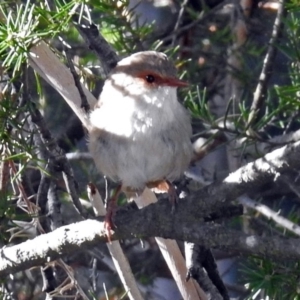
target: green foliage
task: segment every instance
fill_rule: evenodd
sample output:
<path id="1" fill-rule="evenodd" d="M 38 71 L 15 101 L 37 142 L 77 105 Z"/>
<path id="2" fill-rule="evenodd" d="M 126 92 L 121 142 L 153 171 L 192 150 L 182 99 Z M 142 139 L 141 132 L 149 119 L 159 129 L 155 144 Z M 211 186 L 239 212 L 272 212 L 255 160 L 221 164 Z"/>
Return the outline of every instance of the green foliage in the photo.
<path id="1" fill-rule="evenodd" d="M 62 2 L 56 1 L 58 10 L 54 12 L 45 8 L 43 3 L 39 3 L 39 6 L 34 4 L 30 1 L 27 1 L 26 4 L 12 4 L 8 1 L 0 6 L 0 56 L 3 60 L 3 66 L 8 67 L 13 69 L 13 76 L 19 71 L 21 66 L 28 58 L 28 53 L 31 46 L 32 46 L 41 40 L 50 38 L 56 35 L 65 29 L 65 26 L 69 23 L 71 16 L 70 12 L 77 6 L 75 1 L 65 4 Z"/>
<path id="2" fill-rule="evenodd" d="M 184 100 L 184 102 L 189 109 L 193 117 L 198 118 L 202 121 L 210 123 L 212 123 L 214 118 L 213 117 L 208 107 L 207 102 L 206 94 L 206 90 L 201 91 L 197 85 L 196 90 L 192 91 L 190 90 L 187 94 Z M 197 99 L 197 101 L 194 100 Z"/>
<path id="3" fill-rule="evenodd" d="M 23 219 L 27 216 L 22 212 L 22 216 L 17 212 L 16 205 L 17 196 L 14 192 L 11 186 L 18 185 L 18 180 L 23 170 L 34 161 L 35 154 L 34 154 L 32 142 L 32 134 L 27 130 L 25 125 L 26 121 L 26 118 L 18 118 L 23 113 L 25 108 L 17 108 L 15 99 L 4 94 L 0 102 L 0 133 L 1 147 L 0 145 L 1 158 L 0 163 L 5 164 L 7 169 L 5 171 L 11 170 L 10 178 L 7 178 L 8 181 L 3 180 L 6 186 L 0 193 L 0 217 L 1 221 L 0 234 L 0 241 L 7 241 L 10 235 L 6 232 L 7 228 L 12 226 L 11 221 L 15 219 Z M 15 162 L 19 163 L 20 168 L 15 170 L 10 168 L 10 162 Z M 3 169 L 1 172 L 5 172 Z"/>
<path id="4" fill-rule="evenodd" d="M 243 277 L 242 281 L 248 284 L 244 284 L 251 293 L 246 299 L 262 299 L 262 294 L 265 299 L 271 299 L 282 300 L 287 299 L 300 300 L 300 288 L 298 275 L 300 271 L 299 263 L 282 261 L 272 261 L 266 258 L 264 259 L 252 257 L 248 259 L 246 264 L 243 265 L 241 271 Z"/>
<path id="5" fill-rule="evenodd" d="M 19 115 L 27 109 L 25 107 L 19 108 L 16 107 L 16 102 L 12 101 L 12 98 L 8 97 L 4 97 L 0 103 L 0 136 L 2 143 L 1 147 L 7 147 L 10 151 L 11 155 L 6 159 L 23 159 L 30 160 L 33 158 L 30 154 L 32 151 L 32 136 L 30 132 L 24 127 L 26 122 L 26 117 L 20 120 Z M 11 134 L 12 131 L 23 132 L 23 135 L 16 135 L 13 140 Z"/>

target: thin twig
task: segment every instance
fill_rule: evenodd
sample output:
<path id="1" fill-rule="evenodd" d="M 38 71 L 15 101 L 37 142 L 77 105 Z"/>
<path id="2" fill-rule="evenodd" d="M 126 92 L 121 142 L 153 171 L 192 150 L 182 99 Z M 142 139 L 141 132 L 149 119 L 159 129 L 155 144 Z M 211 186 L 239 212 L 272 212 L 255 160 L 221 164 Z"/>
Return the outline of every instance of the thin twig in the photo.
<path id="1" fill-rule="evenodd" d="M 0 155 L 0 195 L 4 197 L 6 195 L 9 183 L 9 163 L 6 159 L 5 161 L 6 152 L 5 149 L 5 145 L 2 145 L 3 149 L 2 148 L 2 152 Z"/>
<path id="2" fill-rule="evenodd" d="M 112 48 L 99 32 L 96 25 L 89 23 L 83 19 L 81 19 L 81 23 L 79 25 L 77 17 L 74 16 L 73 20 L 77 29 L 83 38 L 88 44 L 90 49 L 94 50 L 100 61 L 105 74 L 106 76 L 114 68 L 119 60 L 118 56 Z"/>
<path id="3" fill-rule="evenodd" d="M 201 144 L 202 139 L 199 139 L 194 142 L 194 154 L 192 159 L 192 163 L 193 163 L 202 159 L 208 154 L 210 153 L 218 147 L 223 144 L 227 141 L 227 139 L 223 132 L 220 130 L 215 133 L 211 138 L 204 143 Z"/>
<path id="4" fill-rule="evenodd" d="M 182 4 L 181 5 L 181 6 L 176 23 L 173 30 L 174 34 L 173 35 L 171 46 L 174 47 L 176 39 L 176 35 L 177 36 L 175 32 L 177 31 L 180 25 L 185 9 L 188 3 L 188 0 L 184 0 Z"/>
<path id="5" fill-rule="evenodd" d="M 86 215 L 85 211 L 80 202 L 78 194 L 76 188 L 77 184 L 75 178 L 74 178 L 72 169 L 65 155 L 58 145 L 56 141 L 52 136 L 50 132 L 40 111 L 36 107 L 29 97 L 29 92 L 23 92 L 23 99 L 24 103 L 30 102 L 31 106 L 30 114 L 32 118 L 28 118 L 29 125 L 32 132 L 38 130 L 40 134 L 34 134 L 33 138 L 35 142 L 37 149 L 39 149 L 39 153 L 40 159 L 47 163 L 45 168 L 53 178 L 56 178 L 58 172 L 63 172 L 66 187 L 69 193 L 73 203 L 78 212 L 83 216 Z"/>
<path id="6" fill-rule="evenodd" d="M 65 155 L 64 154 L 61 158 L 60 163 L 61 161 L 62 171 L 63 177 L 67 191 L 69 194 L 76 209 L 79 213 L 84 219 L 87 215 L 87 213 L 80 201 L 78 193 L 78 184 L 74 176 L 73 170 L 68 160 L 67 160 Z"/>
<path id="7" fill-rule="evenodd" d="M 293 222 L 292 222 L 284 217 L 280 216 L 279 214 L 268 207 L 267 206 L 253 200 L 249 197 L 247 196 L 242 196 L 238 198 L 238 201 L 242 204 L 259 212 L 269 219 L 271 219 L 282 227 L 290 231 L 299 236 L 300 236 L 300 226 L 299 226 Z"/>
<path id="8" fill-rule="evenodd" d="M 283 28 L 283 24 L 282 20 L 285 14 L 284 0 L 280 0 L 276 18 L 273 26 L 273 30 L 271 36 L 268 46 L 267 53 L 264 60 L 262 69 L 256 89 L 254 93 L 253 100 L 251 107 L 251 109 L 248 120 L 248 127 L 252 126 L 256 120 L 258 113 L 261 108 L 266 97 L 267 91 L 267 85 L 271 76 L 274 59 L 276 55 L 277 51 L 276 44 L 281 34 Z"/>
<path id="9" fill-rule="evenodd" d="M 291 191 L 295 193 L 295 195 L 299 198 L 297 199 L 299 202 L 300 198 L 300 194 L 299 179 L 299 171 L 297 170 L 293 170 L 280 175 L 279 180 L 280 180 L 288 186 L 291 190 Z"/>
<path id="10" fill-rule="evenodd" d="M 81 101 L 81 108 L 82 108 L 87 112 L 89 112 L 90 108 L 90 106 L 87 100 L 87 98 L 82 88 L 79 77 L 76 71 L 70 55 L 70 51 L 66 48 L 65 50 L 65 54 L 67 59 L 68 65 L 74 79 L 74 82 L 77 88 L 80 95 Z"/>
<path id="11" fill-rule="evenodd" d="M 230 3 L 233 1 L 231 0 L 227 0 L 220 3 L 213 8 L 207 12 L 201 12 L 197 18 L 195 20 L 188 24 L 179 28 L 175 31 L 174 29 L 172 33 L 172 34 L 163 38 L 162 41 L 165 42 L 170 41 L 168 40 L 173 40 L 175 34 L 175 37 L 192 28 L 198 24 L 205 21 L 218 11 L 222 9 L 225 5 Z"/>

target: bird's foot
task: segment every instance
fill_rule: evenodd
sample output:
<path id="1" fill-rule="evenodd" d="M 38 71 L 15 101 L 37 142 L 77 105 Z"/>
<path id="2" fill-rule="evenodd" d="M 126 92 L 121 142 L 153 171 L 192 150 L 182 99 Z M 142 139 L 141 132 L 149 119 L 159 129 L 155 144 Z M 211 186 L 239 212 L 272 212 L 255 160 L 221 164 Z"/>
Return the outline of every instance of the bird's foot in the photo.
<path id="1" fill-rule="evenodd" d="M 176 190 L 174 186 L 170 181 L 166 180 L 161 180 L 159 181 L 151 182 L 147 184 L 147 187 L 153 189 L 154 189 L 155 192 L 162 192 L 167 193 L 169 198 L 169 202 L 171 203 L 171 212 L 174 213 L 176 207 L 176 203 L 177 203 L 179 198 L 178 197 Z"/>
<path id="2" fill-rule="evenodd" d="M 122 185 L 119 185 L 114 192 L 113 196 L 109 199 L 108 198 L 107 207 L 107 212 L 105 216 L 104 223 L 104 227 L 107 238 L 109 243 L 111 243 L 112 228 L 114 227 L 113 221 L 112 220 L 116 212 L 117 208 L 117 203 L 118 197 L 121 191 L 122 187 Z"/>
<path id="3" fill-rule="evenodd" d="M 116 209 L 116 205 L 115 204 L 113 210 L 112 208 L 108 209 L 106 214 L 105 216 L 104 223 L 104 227 L 105 233 L 107 237 L 109 243 L 111 243 L 112 229 L 114 225 L 112 219 L 115 213 Z"/>

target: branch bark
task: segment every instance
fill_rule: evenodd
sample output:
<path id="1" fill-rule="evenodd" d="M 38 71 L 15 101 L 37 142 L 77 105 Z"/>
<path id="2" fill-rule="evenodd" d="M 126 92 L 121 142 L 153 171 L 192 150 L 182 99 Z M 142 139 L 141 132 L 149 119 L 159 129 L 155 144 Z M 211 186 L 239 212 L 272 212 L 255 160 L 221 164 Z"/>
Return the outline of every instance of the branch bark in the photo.
<path id="1" fill-rule="evenodd" d="M 206 247 L 218 247 L 223 249 L 234 250 L 242 254 L 254 254 L 260 256 L 266 256 L 283 259 L 300 259 L 300 239 L 287 239 L 276 237 L 262 237 L 251 235 L 247 235 L 239 231 L 225 229 L 220 225 L 207 223 L 203 221 L 206 216 L 227 205 L 230 201 L 247 192 L 259 187 L 268 182 L 276 180 L 279 174 L 291 169 L 300 169 L 300 142 L 295 143 L 278 149 L 232 173 L 222 181 L 210 185 L 191 195 L 189 199 L 179 201 L 175 213 L 170 214 L 169 201 L 161 201 L 138 210 L 129 210 L 128 206 L 118 209 L 114 219 L 117 228 L 111 239 L 124 239 L 128 238 L 156 236 L 198 243 Z M 107 241 L 106 234 L 102 222 L 95 220 L 87 220 L 71 225 L 62 227 L 52 232 L 38 237 L 15 246 L 2 248 L 0 255 L 0 277 L 54 260 L 63 255 L 90 248 L 98 243 Z"/>
<path id="2" fill-rule="evenodd" d="M 265 257 L 266 256 L 277 259 L 300 260 L 300 243 L 299 239 L 287 239 L 275 237 L 260 237 L 252 235 L 248 235 L 236 230 L 228 230 L 220 225 L 212 224 L 206 224 L 189 220 L 183 222 L 178 226 L 178 219 L 184 215 L 185 205 L 180 205 L 180 211 L 175 219 L 170 213 L 166 215 L 165 210 L 169 210 L 167 201 L 162 201 L 159 203 L 150 205 L 141 210 L 129 211 L 125 208 L 119 210 L 116 216 L 115 221 L 120 225 L 112 236 L 112 240 L 139 237 L 159 236 L 166 238 L 183 240 L 201 244 L 206 247 L 217 247 L 228 250 L 233 250 L 237 251 L 242 255 L 246 255 L 251 254 Z M 37 237 L 15 246 L 2 248 L 0 254 L 0 278 L 44 263 L 48 263 L 62 256 L 85 250 L 107 241 L 103 222 L 98 220 L 86 220 L 70 225 L 61 227 L 54 231 Z"/>

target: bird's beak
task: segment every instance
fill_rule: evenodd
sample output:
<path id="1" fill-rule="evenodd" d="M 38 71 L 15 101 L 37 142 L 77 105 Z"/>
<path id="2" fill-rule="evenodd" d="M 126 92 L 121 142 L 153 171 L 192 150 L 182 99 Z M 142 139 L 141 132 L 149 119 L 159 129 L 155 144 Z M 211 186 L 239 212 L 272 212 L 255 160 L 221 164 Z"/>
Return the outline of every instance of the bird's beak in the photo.
<path id="1" fill-rule="evenodd" d="M 186 87 L 190 85 L 188 83 L 181 80 L 175 77 L 167 77 L 169 78 L 165 78 L 164 83 L 165 85 L 175 87 Z"/>

